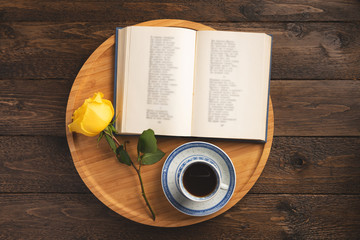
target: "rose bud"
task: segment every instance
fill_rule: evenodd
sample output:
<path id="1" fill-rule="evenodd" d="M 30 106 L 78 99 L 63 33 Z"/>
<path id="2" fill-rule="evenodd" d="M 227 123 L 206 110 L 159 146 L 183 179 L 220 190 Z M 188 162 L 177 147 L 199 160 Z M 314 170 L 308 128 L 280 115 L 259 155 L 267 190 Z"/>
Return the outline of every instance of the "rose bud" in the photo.
<path id="1" fill-rule="evenodd" d="M 103 99 L 104 94 L 100 92 L 94 94 L 94 96 L 85 100 L 82 106 L 77 109 L 73 114 L 72 118 L 73 122 L 68 125 L 70 132 L 75 132 L 80 133 L 84 135 L 92 137 L 97 135 L 107 127 L 111 121 L 114 115 L 114 110 L 111 101 Z"/>

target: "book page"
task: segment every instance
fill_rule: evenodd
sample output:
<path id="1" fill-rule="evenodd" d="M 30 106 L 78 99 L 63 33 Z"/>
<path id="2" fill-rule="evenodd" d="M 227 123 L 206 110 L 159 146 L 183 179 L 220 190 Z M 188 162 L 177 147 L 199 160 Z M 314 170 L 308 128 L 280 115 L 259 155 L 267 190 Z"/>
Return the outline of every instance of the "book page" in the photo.
<path id="1" fill-rule="evenodd" d="M 267 113 L 271 44 L 271 37 L 265 34 L 259 33 L 247 33 L 223 31 L 199 31 L 197 37 L 197 47 L 195 79 L 192 135 L 197 136 L 234 138 L 264 140 L 266 136 Z"/>
<path id="2" fill-rule="evenodd" d="M 121 128 L 121 133 L 140 133 L 144 130 L 151 128 L 159 135 L 176 135 L 189 136 L 191 133 L 192 101 L 194 70 L 195 44 L 196 32 L 192 30 L 181 28 L 159 27 L 145 27 L 136 26 L 127 28 L 127 39 L 128 43 L 126 56 L 123 105 Z"/>

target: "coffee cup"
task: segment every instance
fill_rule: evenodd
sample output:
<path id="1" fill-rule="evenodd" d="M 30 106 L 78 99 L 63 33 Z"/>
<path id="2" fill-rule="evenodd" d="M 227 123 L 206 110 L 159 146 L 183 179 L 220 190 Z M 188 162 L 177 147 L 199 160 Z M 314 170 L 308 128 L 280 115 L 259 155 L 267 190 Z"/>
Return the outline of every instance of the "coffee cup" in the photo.
<path id="1" fill-rule="evenodd" d="M 186 143 L 178 147 L 171 152 L 164 163 L 161 175 L 161 180 L 162 188 L 167 199 L 171 205 L 182 213 L 192 216 L 206 216 L 215 213 L 224 207 L 229 201 L 234 193 L 236 182 L 236 173 L 232 162 L 225 152 L 215 145 L 205 142 L 196 141 Z"/>
<path id="2" fill-rule="evenodd" d="M 198 202 L 210 200 L 212 198 L 221 190 L 226 190 L 230 187 L 226 184 L 222 183 L 221 178 L 221 174 L 220 169 L 215 162 L 211 159 L 206 157 L 198 156 L 192 156 L 181 163 L 177 171 L 176 176 L 176 183 L 180 192 L 188 199 L 192 201 Z"/>

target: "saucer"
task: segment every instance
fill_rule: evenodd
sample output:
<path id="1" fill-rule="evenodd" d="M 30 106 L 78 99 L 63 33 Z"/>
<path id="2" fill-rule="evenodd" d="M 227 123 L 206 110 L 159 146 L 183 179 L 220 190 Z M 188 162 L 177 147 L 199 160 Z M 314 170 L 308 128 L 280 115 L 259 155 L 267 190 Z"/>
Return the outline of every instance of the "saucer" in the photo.
<path id="1" fill-rule="evenodd" d="M 231 198 L 235 189 L 236 179 L 235 169 L 230 159 L 225 152 L 215 145 L 205 142 L 189 142 L 178 147 L 173 151 L 170 154 L 163 165 L 161 178 L 162 188 L 166 197 L 172 206 L 181 212 L 188 215 L 195 216 L 205 216 L 216 212 L 223 208 Z M 192 160 L 193 159 L 201 159 L 216 164 L 220 171 L 221 182 L 229 186 L 227 190 L 220 189 L 211 199 L 201 202 L 197 202 L 187 199 L 180 191 L 176 180 L 176 176 L 179 166 L 182 166 L 184 162 Z"/>

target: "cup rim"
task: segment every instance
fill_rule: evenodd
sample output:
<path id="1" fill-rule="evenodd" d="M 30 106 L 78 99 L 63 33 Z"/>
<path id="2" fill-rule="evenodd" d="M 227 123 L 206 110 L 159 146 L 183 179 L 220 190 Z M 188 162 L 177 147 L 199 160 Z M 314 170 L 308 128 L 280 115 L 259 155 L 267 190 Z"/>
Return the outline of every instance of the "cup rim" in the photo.
<path id="1" fill-rule="evenodd" d="M 214 164 L 208 161 L 201 159 L 197 159 L 190 162 L 186 163 L 182 170 L 181 171 L 179 178 L 177 180 L 179 185 L 180 191 L 184 196 L 190 200 L 200 202 L 209 200 L 214 197 L 219 190 L 220 189 L 221 181 L 221 175 L 219 171 Z M 185 172 L 188 167 L 195 163 L 199 163 L 200 162 L 204 163 L 207 165 L 211 167 L 215 174 L 217 179 L 217 184 L 212 192 L 207 195 L 201 197 L 191 194 L 185 187 L 182 180 Z"/>

